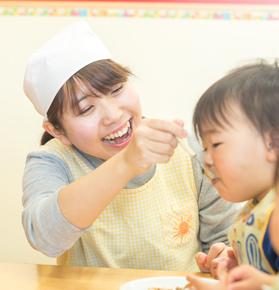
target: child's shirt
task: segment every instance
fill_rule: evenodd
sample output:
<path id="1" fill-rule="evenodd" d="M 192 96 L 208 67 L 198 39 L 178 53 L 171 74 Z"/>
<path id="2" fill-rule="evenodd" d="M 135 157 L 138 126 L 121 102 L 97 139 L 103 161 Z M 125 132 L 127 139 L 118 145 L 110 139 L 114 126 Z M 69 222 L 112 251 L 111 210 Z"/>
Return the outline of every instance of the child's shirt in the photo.
<path id="1" fill-rule="evenodd" d="M 228 236 L 229 240 L 239 264 L 250 264 L 258 269 L 271 274 L 277 273 L 279 269 L 278 264 L 279 260 L 277 255 L 273 249 L 268 234 L 268 227 L 271 214 L 274 208 L 275 194 L 275 190 L 273 189 L 259 202 L 255 199 L 248 201 L 236 218 L 230 231 Z"/>
<path id="2" fill-rule="evenodd" d="M 70 224 L 62 215 L 59 209 L 57 201 L 57 194 L 62 187 L 87 174 L 103 163 L 100 159 L 85 154 L 72 146 L 66 147 L 57 140 L 53 139 L 38 151 L 30 154 L 26 166 L 23 184 L 24 190 L 24 201 L 23 223 L 28 240 L 33 247 L 49 256 L 58 257 L 58 263 L 70 265 L 136 268 L 171 270 L 197 271 L 194 256 L 200 249 L 201 244 L 204 251 L 208 251 L 211 244 L 218 242 L 228 243 L 226 236 L 239 207 L 220 198 L 217 191 L 211 187 L 211 183 L 202 175 L 199 165 L 191 162 L 190 156 L 179 147 L 175 151 L 174 155 L 169 163 L 156 165 L 154 176 L 144 178 L 131 184 L 137 184 L 137 188 L 129 187 L 129 183 L 91 226 L 87 229 L 79 229 Z M 190 134 L 189 142 L 195 151 L 197 142 Z"/>

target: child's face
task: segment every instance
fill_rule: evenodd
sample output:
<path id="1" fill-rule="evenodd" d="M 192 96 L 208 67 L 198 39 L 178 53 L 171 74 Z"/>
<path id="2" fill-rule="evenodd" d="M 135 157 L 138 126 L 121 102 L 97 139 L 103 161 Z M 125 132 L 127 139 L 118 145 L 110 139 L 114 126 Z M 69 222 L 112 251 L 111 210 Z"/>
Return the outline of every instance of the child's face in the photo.
<path id="1" fill-rule="evenodd" d="M 101 97 L 90 97 L 78 96 L 80 109 L 82 113 L 77 116 L 73 114 L 69 108 L 63 116 L 63 126 L 65 130 L 65 138 L 62 142 L 66 145 L 73 144 L 82 151 L 93 156 L 106 160 L 113 156 L 127 146 L 131 139 L 134 130 L 141 120 L 142 116 L 140 101 L 136 92 L 130 84 L 128 82 L 116 85 L 108 95 L 102 95 L 96 92 Z M 125 134 L 121 138 L 117 138 L 120 131 Z M 130 125 L 131 130 L 128 130 Z"/>
<path id="2" fill-rule="evenodd" d="M 241 110 L 236 105 L 232 107 L 232 113 L 228 120 L 231 126 L 224 123 L 224 128 L 213 124 L 202 124 L 202 130 L 204 134 L 202 138 L 203 147 L 207 150 L 204 159 L 205 165 L 219 177 L 211 182 L 225 200 L 233 202 L 241 202 L 256 197 L 260 199 L 273 187 L 273 177 L 275 170 L 275 164 L 270 156 L 274 150 L 268 150 L 268 142 L 264 140 L 259 132 L 254 128 Z"/>

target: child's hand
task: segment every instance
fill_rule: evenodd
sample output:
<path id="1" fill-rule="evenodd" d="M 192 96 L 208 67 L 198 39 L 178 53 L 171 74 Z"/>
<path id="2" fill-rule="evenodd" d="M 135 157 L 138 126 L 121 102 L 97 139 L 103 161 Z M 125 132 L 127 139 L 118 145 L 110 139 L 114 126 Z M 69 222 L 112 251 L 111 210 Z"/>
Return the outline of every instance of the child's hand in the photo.
<path id="1" fill-rule="evenodd" d="M 193 285 L 191 288 L 191 290 L 225 290 L 229 289 L 227 287 L 228 274 L 225 263 L 221 263 L 218 267 L 217 273 L 220 278 L 219 279 L 219 283 L 217 284 L 209 283 L 202 280 L 192 275 L 190 275 L 186 277 L 189 282 L 193 284 Z"/>
<path id="2" fill-rule="evenodd" d="M 206 273 L 210 273 L 210 267 L 207 267 L 205 264 L 207 260 L 207 256 L 206 254 L 202 252 L 198 252 L 195 256 L 196 262 L 201 272 Z"/>
<path id="3" fill-rule="evenodd" d="M 135 130 L 129 145 L 123 151 L 125 161 L 128 166 L 128 170 L 132 171 L 134 175 L 140 174 L 148 171 L 151 165 L 158 163 L 167 163 L 170 159 L 174 152 L 174 150 L 178 144 L 176 137 L 184 138 L 188 135 L 183 126 L 184 124 L 182 120 L 175 120 L 174 122 L 150 118 L 142 120 Z"/>
<path id="4" fill-rule="evenodd" d="M 213 277 L 215 277 L 219 278 L 217 268 L 220 263 L 222 263 L 226 266 L 227 270 L 230 270 L 235 267 L 238 266 L 238 262 L 236 258 L 232 249 L 228 247 L 227 250 L 227 256 L 225 256 L 225 255 L 212 260 L 211 265 L 211 273 Z"/>
<path id="5" fill-rule="evenodd" d="M 257 269 L 250 265 L 241 265 L 236 267 L 228 272 L 227 269 L 227 264 L 224 262 L 220 262 L 217 268 L 217 275 L 219 278 L 219 284 L 211 284 L 203 281 L 194 276 L 190 275 L 186 277 L 188 281 L 195 286 L 190 289 L 203 290 L 256 290 L 261 290 L 261 286 L 265 284 L 267 285 L 271 285 L 276 281 L 276 276 L 267 274 Z"/>
<path id="6" fill-rule="evenodd" d="M 227 268 L 229 270 L 234 267 L 238 264 L 233 252 L 233 250 L 229 247 L 228 247 L 223 243 L 214 243 L 210 248 L 208 255 L 204 253 L 200 252 L 196 254 L 195 259 L 196 257 L 196 262 L 202 272 L 211 272 L 212 276 L 215 277 L 217 276 L 217 267 L 219 263 L 223 261 L 226 262 Z"/>
<path id="7" fill-rule="evenodd" d="M 236 267 L 229 272 L 228 281 L 227 279 L 228 285 L 228 289 L 231 290 L 239 290 L 243 289 L 248 290 L 260 290 L 262 285 L 266 284 L 267 285 L 271 285 L 275 282 L 276 278 L 276 276 L 267 274 L 257 269 L 250 265 L 241 265 L 237 267 Z"/>

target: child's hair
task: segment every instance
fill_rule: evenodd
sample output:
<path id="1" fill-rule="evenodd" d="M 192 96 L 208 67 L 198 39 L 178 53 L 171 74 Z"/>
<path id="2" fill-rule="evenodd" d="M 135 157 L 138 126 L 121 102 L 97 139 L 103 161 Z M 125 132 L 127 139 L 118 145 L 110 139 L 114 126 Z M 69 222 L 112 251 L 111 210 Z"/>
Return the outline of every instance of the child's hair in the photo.
<path id="1" fill-rule="evenodd" d="M 111 60 L 107 59 L 105 60 L 101 60 L 91 63 L 84 67 L 69 78 L 66 82 L 60 89 L 56 95 L 47 113 L 48 121 L 58 130 L 64 131 L 61 120 L 68 104 L 71 110 L 77 115 L 80 111 L 77 95 L 82 92 L 93 96 L 91 97 L 98 97 L 95 92 L 97 91 L 103 94 L 109 93 L 113 86 L 127 81 L 129 77 L 133 75 L 129 68 L 124 67 Z M 41 139 L 41 145 L 43 145 L 54 137 L 45 131 Z"/>
<path id="2" fill-rule="evenodd" d="M 279 70 L 277 62 L 270 64 L 263 60 L 259 62 L 243 66 L 232 71 L 227 75 L 212 85 L 200 98 L 195 108 L 193 118 L 193 124 L 196 135 L 203 137 L 202 124 L 214 124 L 223 128 L 225 124 L 230 125 L 227 117 L 232 115 L 231 106 L 238 105 L 243 112 L 262 136 L 269 131 L 277 130 L 279 127 Z"/>

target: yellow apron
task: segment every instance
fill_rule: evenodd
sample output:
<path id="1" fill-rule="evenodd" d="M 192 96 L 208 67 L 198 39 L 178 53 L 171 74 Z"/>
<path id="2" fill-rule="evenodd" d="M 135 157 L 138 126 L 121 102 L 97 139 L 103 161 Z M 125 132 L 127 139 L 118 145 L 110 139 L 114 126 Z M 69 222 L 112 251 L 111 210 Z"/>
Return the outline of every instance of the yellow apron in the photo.
<path id="1" fill-rule="evenodd" d="M 195 261 L 195 255 L 200 249 L 200 243 L 198 238 L 199 228 L 199 220 L 195 182 L 190 156 L 179 146 L 168 164 L 157 164 L 155 175 L 148 183 L 137 189 L 123 189 L 107 207 L 93 224 L 90 230 L 77 240 L 74 245 L 57 259 L 59 265 L 64 265 L 123 268 L 154 269 L 184 271 L 199 271 Z M 91 172 L 89 168 L 70 147 L 64 146 L 58 139 L 53 139 L 39 149 L 55 155 L 65 161 L 72 173 L 75 181 Z"/>

